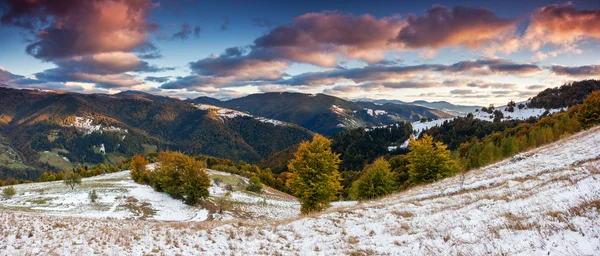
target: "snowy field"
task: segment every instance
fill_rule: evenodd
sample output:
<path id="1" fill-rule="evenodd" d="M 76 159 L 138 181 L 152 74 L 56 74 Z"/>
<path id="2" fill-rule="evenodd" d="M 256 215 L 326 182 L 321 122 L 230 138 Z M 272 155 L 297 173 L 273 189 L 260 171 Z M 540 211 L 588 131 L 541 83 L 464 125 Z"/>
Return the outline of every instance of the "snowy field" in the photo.
<path id="1" fill-rule="evenodd" d="M 0 210 L 8 210 L 38 213 L 46 215 L 59 216 L 122 219 L 142 219 L 168 221 L 205 221 L 209 216 L 209 211 L 201 207 L 192 207 L 185 204 L 180 200 L 173 199 L 167 194 L 154 191 L 151 187 L 133 182 L 130 178 L 129 171 L 125 171 L 82 179 L 82 184 L 77 186 L 73 190 L 61 181 L 14 185 L 17 193 L 13 198 L 0 200 Z M 265 188 L 264 193 L 258 194 L 234 188 L 229 199 L 233 205 L 231 211 L 211 214 L 213 219 L 265 218 L 270 219 L 282 219 L 298 216 L 300 207 L 297 200 L 290 196 L 270 188 Z M 230 183 L 247 183 L 247 179 L 239 176 L 212 170 L 208 170 L 213 179 L 217 177 L 226 180 L 218 186 L 213 181 L 209 189 L 212 201 L 216 201 L 226 193 L 225 184 Z M 96 190 L 99 199 L 93 203 L 89 200 L 88 193 Z"/>
<path id="2" fill-rule="evenodd" d="M 548 111 L 549 115 L 559 112 L 567 110 L 565 109 L 551 109 L 545 110 L 547 109 L 541 108 L 531 108 L 525 107 L 522 109 L 517 108 L 519 107 L 514 107 L 514 111 L 510 112 L 507 110 L 508 106 L 501 106 L 494 109 L 499 110 L 503 113 L 504 118 L 501 120 L 525 120 L 531 117 L 536 117 L 543 116 L 544 112 Z M 476 112 L 472 112 L 475 118 L 482 120 L 493 122 L 494 118 L 494 114 L 487 113 L 485 112 L 480 111 Z M 522 104 L 526 104 L 528 102 L 520 102 L 516 105 Z"/>
<path id="3" fill-rule="evenodd" d="M 259 254 L 278 255 L 556 255 L 600 255 L 600 127 L 596 128 L 539 149 L 525 153 L 499 163 L 439 182 L 419 187 L 378 200 L 329 210 L 324 213 L 282 220 L 211 221 L 197 222 L 172 222 L 153 220 L 110 219 L 56 216 L 38 212 L 23 212 L 5 209 L 0 211 L 1 231 L 0 255 L 87 255 L 94 254 L 117 255 L 255 255 Z"/>

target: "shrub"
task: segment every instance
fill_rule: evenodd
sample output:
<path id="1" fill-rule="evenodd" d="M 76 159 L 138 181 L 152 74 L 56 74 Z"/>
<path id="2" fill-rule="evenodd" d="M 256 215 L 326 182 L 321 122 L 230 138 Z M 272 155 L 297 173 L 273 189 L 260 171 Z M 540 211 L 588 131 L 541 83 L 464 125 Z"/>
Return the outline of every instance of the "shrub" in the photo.
<path id="1" fill-rule="evenodd" d="M 246 190 L 258 193 L 261 193 L 263 188 L 263 186 L 259 178 L 257 177 L 253 177 L 249 179 L 249 183 L 246 187 Z"/>
<path id="2" fill-rule="evenodd" d="M 390 164 L 382 157 L 375 160 L 372 164 L 365 167 L 359 179 L 355 181 L 352 185 L 350 196 L 355 199 L 371 199 L 392 193 L 395 189 L 395 176 L 391 171 Z"/>
<path id="3" fill-rule="evenodd" d="M 210 185 L 210 178 L 204 169 L 204 162 L 196 160 L 193 157 L 187 156 L 179 152 L 166 151 L 162 152 L 158 155 L 159 165 L 153 172 L 150 172 L 149 183 L 155 190 L 165 192 L 177 199 L 183 199 L 187 205 L 195 205 L 201 199 L 209 196 L 208 188 Z"/>
<path id="4" fill-rule="evenodd" d="M 13 197 L 16 193 L 16 191 L 14 187 L 12 186 L 10 186 L 3 189 L 2 194 L 5 199 L 9 199 Z"/>
<path id="5" fill-rule="evenodd" d="M 88 193 L 88 197 L 92 203 L 94 203 L 99 199 L 99 195 L 98 197 L 96 190 L 93 190 Z"/>

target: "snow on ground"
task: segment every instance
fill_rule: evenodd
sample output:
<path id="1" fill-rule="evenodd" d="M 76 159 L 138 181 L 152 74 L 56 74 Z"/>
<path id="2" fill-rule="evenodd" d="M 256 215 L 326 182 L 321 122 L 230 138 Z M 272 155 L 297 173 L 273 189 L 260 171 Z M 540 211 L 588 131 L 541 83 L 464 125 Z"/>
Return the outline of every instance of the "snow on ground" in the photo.
<path id="1" fill-rule="evenodd" d="M 600 152 L 600 129 L 598 127 L 537 150 L 531 151 L 493 165 L 435 183 L 418 187 L 375 201 L 329 210 L 323 213 L 283 220 L 177 222 L 101 219 L 53 216 L 8 210 L 0 210 L 0 255 L 42 254 L 75 255 L 101 254 L 118 255 L 143 255 L 147 254 L 170 255 L 230 255 L 258 255 L 262 254 L 297 255 L 570 255 L 600 255 Z"/>
<path id="2" fill-rule="evenodd" d="M 290 124 L 277 120 L 261 117 L 256 117 L 247 113 L 235 110 L 224 108 L 219 107 L 207 104 L 191 104 L 195 107 L 201 110 L 208 110 L 213 112 L 218 115 L 222 122 L 224 117 L 230 119 L 238 117 L 251 117 L 255 119 L 264 123 L 268 123 L 272 124 L 276 126 L 283 125 L 290 125 Z"/>
<path id="3" fill-rule="evenodd" d="M 128 133 L 128 130 L 126 129 L 121 128 L 112 126 L 106 127 L 104 127 L 100 124 L 96 124 L 98 125 L 93 124 L 94 118 L 92 117 L 75 117 L 75 121 L 71 124 L 66 126 L 71 126 L 81 130 L 86 131 L 87 135 L 97 131 L 101 132 L 105 131 L 110 132 L 117 132 Z"/>
<path id="4" fill-rule="evenodd" d="M 418 121 L 411 123 L 411 125 L 413 129 L 413 137 L 418 138 L 422 132 L 433 127 L 438 126 L 442 124 L 446 121 L 450 121 L 454 119 L 455 118 L 449 118 L 445 119 L 440 119 L 424 122 Z M 403 148 L 408 148 L 409 142 L 410 142 L 410 138 L 409 138 L 398 147 Z M 391 149 L 391 145 L 389 148 L 388 146 L 388 151 L 391 151 L 396 150 L 397 147 Z"/>
<path id="5" fill-rule="evenodd" d="M 551 109 L 545 110 L 547 109 L 541 108 L 531 108 L 525 107 L 522 109 L 517 108 L 519 107 L 514 107 L 514 111 L 510 112 L 507 110 L 508 106 L 501 106 L 494 109 L 499 110 L 503 113 L 504 117 L 502 120 L 525 120 L 531 117 L 539 117 L 543 115 L 547 111 L 548 111 L 550 115 L 554 113 L 561 112 L 567 109 Z M 472 113 L 475 118 L 482 120 L 489 121 L 493 121 L 495 114 L 479 111 Z M 527 102 L 521 102 L 516 105 L 524 104 Z"/>
<path id="6" fill-rule="evenodd" d="M 387 114 L 387 112 L 383 110 L 375 110 L 367 108 L 363 108 L 367 111 L 367 114 L 371 115 L 369 116 L 385 115 Z"/>
<path id="7" fill-rule="evenodd" d="M 191 220 L 199 215 L 207 216 L 208 210 L 188 206 L 177 200 L 173 199 L 166 194 L 157 192 L 148 186 L 137 184 L 130 179 L 129 171 L 120 172 L 82 179 L 82 184 L 71 189 L 61 181 L 14 185 L 17 193 L 12 199 L 0 201 L 0 209 L 11 209 L 38 212 L 45 214 L 59 216 L 81 216 L 95 218 L 104 218 L 108 217 L 120 219 L 129 218 L 144 218 L 160 220 L 177 221 Z M 87 194 L 95 189 L 99 197 L 98 202 L 92 203 L 89 199 Z M 202 221 L 206 218 L 194 220 Z"/>

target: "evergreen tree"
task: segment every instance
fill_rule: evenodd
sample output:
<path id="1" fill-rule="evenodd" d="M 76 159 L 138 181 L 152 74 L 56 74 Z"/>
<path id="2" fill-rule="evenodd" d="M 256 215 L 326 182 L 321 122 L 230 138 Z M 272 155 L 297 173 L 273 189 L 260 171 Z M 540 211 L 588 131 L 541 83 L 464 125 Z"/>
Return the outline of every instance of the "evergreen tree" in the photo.
<path id="1" fill-rule="evenodd" d="M 382 157 L 380 157 L 371 164 L 365 167 L 359 179 L 352 184 L 351 193 L 351 197 L 355 199 L 371 199 L 392 193 L 395 189 L 395 178 L 394 173 L 391 172 L 390 164 Z"/>
<path id="2" fill-rule="evenodd" d="M 341 177 L 338 171 L 338 167 L 340 162 L 339 155 L 332 152 L 330 140 L 318 134 L 313 137 L 312 142 L 302 142 L 297 151 L 294 158 L 289 162 L 288 168 L 292 173 L 292 177 L 287 180 L 287 186 L 299 199 L 301 203 L 301 213 L 306 214 L 316 211 L 320 211 L 328 207 L 331 201 L 335 200 L 342 188 L 340 183 Z"/>
<path id="3" fill-rule="evenodd" d="M 458 171 L 458 167 L 455 161 L 450 158 L 450 152 L 444 144 L 440 142 L 433 142 L 433 137 L 426 135 L 418 141 L 412 138 L 409 146 L 411 151 L 407 155 L 409 162 L 408 168 L 409 170 L 409 180 L 414 183 L 425 183 L 451 176 Z"/>

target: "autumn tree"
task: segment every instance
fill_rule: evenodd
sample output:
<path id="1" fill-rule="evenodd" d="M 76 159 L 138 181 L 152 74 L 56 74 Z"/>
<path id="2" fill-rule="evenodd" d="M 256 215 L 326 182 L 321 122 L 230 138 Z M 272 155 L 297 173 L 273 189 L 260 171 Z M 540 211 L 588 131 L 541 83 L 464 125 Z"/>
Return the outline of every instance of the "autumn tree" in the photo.
<path id="1" fill-rule="evenodd" d="M 209 196 L 210 177 L 205 170 L 204 162 L 196 160 L 195 158 L 185 155 L 179 152 L 166 151 L 162 152 L 158 155 L 158 164 L 155 170 L 149 174 L 149 184 L 158 191 L 165 192 L 175 198 L 184 200 L 186 204 L 193 205 L 197 203 L 201 199 Z"/>
<path id="2" fill-rule="evenodd" d="M 413 138 L 412 137 L 409 145 L 410 151 L 407 155 L 409 162 L 408 168 L 409 176 L 409 180 L 414 183 L 425 183 L 437 180 L 442 178 L 451 176 L 458 171 L 458 166 L 456 162 L 450 158 L 450 152 L 442 142 L 433 142 L 433 137 L 426 135 L 418 141 Z"/>
<path id="3" fill-rule="evenodd" d="M 72 191 L 73 190 L 75 186 L 81 184 L 82 180 L 81 176 L 79 174 L 72 171 L 68 172 L 64 175 L 64 184 L 71 187 Z"/>
<path id="4" fill-rule="evenodd" d="M 395 178 L 394 173 L 391 172 L 390 163 L 382 157 L 380 157 L 371 164 L 364 168 L 360 177 L 352 185 L 350 196 L 355 199 L 371 199 L 392 193 L 395 189 Z"/>
<path id="5" fill-rule="evenodd" d="M 312 143 L 305 141 L 301 143 L 292 160 L 288 163 L 288 169 L 292 172 L 292 176 L 287 181 L 286 185 L 301 202 L 301 213 L 306 214 L 316 211 L 320 211 L 328 207 L 331 201 L 335 200 L 342 189 L 341 178 L 338 169 L 340 162 L 338 154 L 332 152 L 330 140 L 318 134 L 313 137 Z"/>
<path id="6" fill-rule="evenodd" d="M 147 169 L 146 170 L 146 166 L 149 162 L 144 156 L 138 155 L 136 155 L 131 158 L 130 166 L 131 172 L 130 174 L 132 179 L 133 180 L 139 183 L 146 183 L 146 185 L 149 181 L 149 173 Z"/>
<path id="7" fill-rule="evenodd" d="M 600 91 L 596 91 L 592 93 L 585 99 L 583 104 L 579 110 L 578 116 L 577 116 L 581 124 L 582 128 L 587 129 L 595 125 L 600 124 Z"/>

